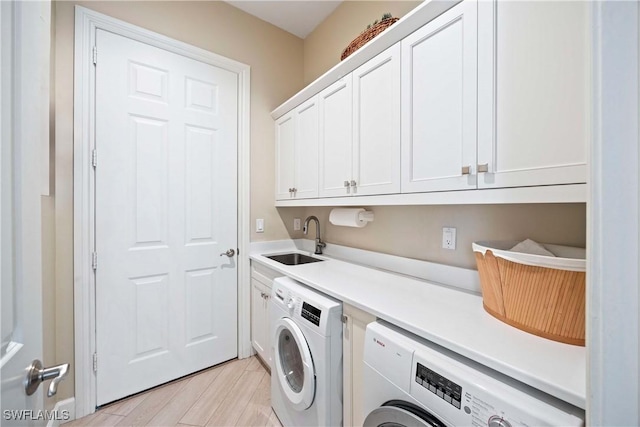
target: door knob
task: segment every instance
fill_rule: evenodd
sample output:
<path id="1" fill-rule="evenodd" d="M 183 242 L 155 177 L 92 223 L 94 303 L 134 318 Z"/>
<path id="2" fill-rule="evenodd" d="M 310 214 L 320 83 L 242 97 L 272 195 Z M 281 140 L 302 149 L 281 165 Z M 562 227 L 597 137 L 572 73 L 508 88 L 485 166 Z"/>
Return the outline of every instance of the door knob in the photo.
<path id="1" fill-rule="evenodd" d="M 49 386 L 47 394 L 48 398 L 56 395 L 58 384 L 67 376 L 70 365 L 67 363 L 47 368 L 43 368 L 42 362 L 36 358 L 32 363 L 28 370 L 25 382 L 25 390 L 27 395 L 32 395 L 41 383 L 48 380 L 52 380 Z"/>
<path id="2" fill-rule="evenodd" d="M 235 254 L 235 250 L 233 249 L 228 249 L 227 251 L 220 254 L 220 256 L 225 256 L 225 255 L 230 258 L 234 256 Z"/>

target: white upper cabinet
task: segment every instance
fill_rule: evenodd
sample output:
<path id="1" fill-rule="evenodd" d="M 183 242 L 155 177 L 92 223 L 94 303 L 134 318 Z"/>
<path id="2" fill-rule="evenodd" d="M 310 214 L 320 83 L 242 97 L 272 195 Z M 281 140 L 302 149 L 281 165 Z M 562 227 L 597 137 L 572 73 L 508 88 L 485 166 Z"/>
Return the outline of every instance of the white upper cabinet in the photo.
<path id="1" fill-rule="evenodd" d="M 311 198 L 318 197 L 318 142 L 319 138 L 318 119 L 318 108 L 317 97 L 313 97 L 276 121 L 276 200 L 284 200 L 298 198 Z"/>
<path id="2" fill-rule="evenodd" d="M 324 90 L 319 95 L 320 121 L 320 154 L 319 193 L 320 197 L 347 196 L 350 192 L 352 157 L 352 76 L 349 74 Z"/>
<path id="3" fill-rule="evenodd" d="M 319 94 L 320 114 L 320 197 L 369 195 L 399 193 L 400 189 L 400 45 L 396 44 L 367 62 L 350 74 L 323 91 Z"/>
<path id="4" fill-rule="evenodd" d="M 407 37 L 402 42 L 402 192 L 418 192 L 475 189 L 477 85 L 477 2 L 466 1 L 454 7 Z"/>
<path id="5" fill-rule="evenodd" d="M 353 106 L 354 112 L 353 161 L 351 194 L 356 195 L 390 194 L 400 192 L 400 44 L 397 43 L 360 67 L 353 72 Z"/>
<path id="6" fill-rule="evenodd" d="M 589 2 L 500 1 L 496 2 L 479 2 L 479 83 L 478 164 L 488 171 L 478 175 L 478 188 L 514 187 L 580 183 L 586 182 L 587 141 L 590 137 L 590 31 Z"/>
<path id="7" fill-rule="evenodd" d="M 296 127 L 294 177 L 294 196 L 297 198 L 311 198 L 318 197 L 319 131 L 319 122 L 317 97 L 314 97 L 300 106 L 295 111 Z"/>
<path id="8" fill-rule="evenodd" d="M 451 6 L 451 2 L 425 2 L 356 53 L 327 72 L 272 113 L 276 119 L 277 197 L 279 206 L 315 206 L 497 203 L 586 202 L 587 151 L 591 122 L 591 30 L 590 3 L 582 1 L 549 2 L 529 0 L 463 1 Z M 324 200 L 290 200 L 303 198 Z"/>
<path id="9" fill-rule="evenodd" d="M 295 129 L 294 118 L 295 110 L 278 119 L 275 124 L 276 134 L 276 165 L 275 169 L 276 177 L 276 200 L 288 199 L 293 197 L 292 189 L 294 186 L 294 166 L 295 154 L 294 150 L 295 138 Z"/>

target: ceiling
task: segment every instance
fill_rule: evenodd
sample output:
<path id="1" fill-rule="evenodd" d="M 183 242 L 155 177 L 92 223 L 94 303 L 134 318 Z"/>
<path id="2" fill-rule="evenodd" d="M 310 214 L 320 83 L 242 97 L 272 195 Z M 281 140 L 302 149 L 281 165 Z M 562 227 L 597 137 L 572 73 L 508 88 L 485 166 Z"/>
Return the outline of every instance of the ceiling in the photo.
<path id="1" fill-rule="evenodd" d="M 258 1 L 246 0 L 226 0 L 229 4 L 295 35 L 303 39 L 315 29 L 317 25 L 333 12 L 342 2 L 342 0 L 316 0 L 312 1 L 286 0 L 272 1 L 274 0 L 262 0 Z"/>

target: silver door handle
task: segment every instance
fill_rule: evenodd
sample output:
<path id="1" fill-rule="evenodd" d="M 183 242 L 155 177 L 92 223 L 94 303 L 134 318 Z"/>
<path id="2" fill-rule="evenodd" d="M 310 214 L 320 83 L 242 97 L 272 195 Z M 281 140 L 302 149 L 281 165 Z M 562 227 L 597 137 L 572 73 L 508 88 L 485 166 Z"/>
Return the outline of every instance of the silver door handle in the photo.
<path id="1" fill-rule="evenodd" d="M 37 389 L 41 383 L 48 380 L 52 380 L 49 386 L 47 394 L 48 398 L 54 396 L 57 392 L 58 384 L 67 376 L 70 365 L 67 363 L 47 368 L 43 368 L 42 362 L 36 358 L 32 363 L 27 372 L 27 376 L 25 382 L 25 390 L 27 395 L 32 395 Z"/>
<path id="2" fill-rule="evenodd" d="M 235 254 L 235 250 L 233 249 L 228 249 L 227 251 L 220 254 L 220 256 L 225 256 L 225 255 L 230 258 L 234 256 Z"/>
<path id="3" fill-rule="evenodd" d="M 463 166 L 461 172 L 462 175 L 467 175 L 471 174 L 471 166 Z"/>
<path id="4" fill-rule="evenodd" d="M 489 169 L 488 167 L 488 163 L 484 163 L 486 164 L 478 164 L 477 167 L 477 172 L 480 173 L 487 173 Z"/>

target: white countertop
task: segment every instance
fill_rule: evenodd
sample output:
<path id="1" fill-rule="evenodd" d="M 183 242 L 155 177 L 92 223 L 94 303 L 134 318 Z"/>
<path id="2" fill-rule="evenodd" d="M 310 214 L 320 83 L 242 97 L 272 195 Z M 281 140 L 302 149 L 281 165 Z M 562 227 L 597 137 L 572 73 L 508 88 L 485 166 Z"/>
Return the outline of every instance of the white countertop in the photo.
<path id="1" fill-rule="evenodd" d="M 288 266 L 266 258 L 262 254 L 283 253 L 275 248 L 268 252 L 263 249 L 260 253 L 249 254 L 251 259 L 333 297 L 358 308 L 462 355 L 569 403 L 584 409 L 586 404 L 586 348 L 556 342 L 521 331 L 496 319 L 483 310 L 481 296 L 412 278 L 329 258 L 325 261 L 294 266 Z"/>

